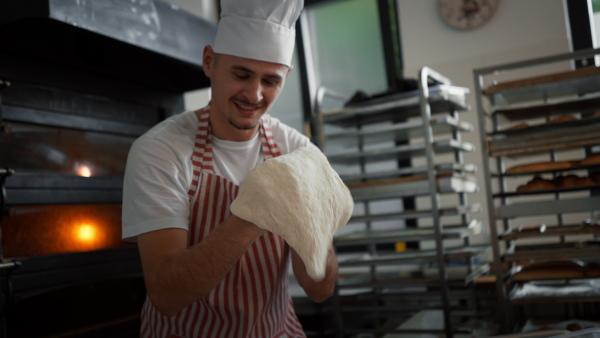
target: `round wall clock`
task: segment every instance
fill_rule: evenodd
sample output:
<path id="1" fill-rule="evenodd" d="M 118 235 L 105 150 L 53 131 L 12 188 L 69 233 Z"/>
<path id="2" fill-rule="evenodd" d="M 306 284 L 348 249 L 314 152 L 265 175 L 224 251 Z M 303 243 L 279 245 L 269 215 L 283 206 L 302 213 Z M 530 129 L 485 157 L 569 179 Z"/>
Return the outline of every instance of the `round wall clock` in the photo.
<path id="1" fill-rule="evenodd" d="M 452 27 L 463 30 L 468 30 L 480 27 L 489 21 L 495 13 L 500 0 L 439 0 L 439 10 L 442 17 L 445 22 Z"/>

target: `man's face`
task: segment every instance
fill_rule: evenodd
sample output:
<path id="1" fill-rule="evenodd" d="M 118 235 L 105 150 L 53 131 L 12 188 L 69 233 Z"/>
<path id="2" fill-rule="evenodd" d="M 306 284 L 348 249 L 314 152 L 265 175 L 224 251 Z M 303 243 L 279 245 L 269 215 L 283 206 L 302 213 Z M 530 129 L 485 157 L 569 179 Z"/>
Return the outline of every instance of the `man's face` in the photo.
<path id="1" fill-rule="evenodd" d="M 287 66 L 279 64 L 214 53 L 211 47 L 206 47 L 204 54 L 204 71 L 211 80 L 211 123 L 214 135 L 220 139 L 236 141 L 243 141 L 251 138 L 257 129 L 261 117 L 270 107 L 280 94 L 287 76 L 290 70 Z"/>

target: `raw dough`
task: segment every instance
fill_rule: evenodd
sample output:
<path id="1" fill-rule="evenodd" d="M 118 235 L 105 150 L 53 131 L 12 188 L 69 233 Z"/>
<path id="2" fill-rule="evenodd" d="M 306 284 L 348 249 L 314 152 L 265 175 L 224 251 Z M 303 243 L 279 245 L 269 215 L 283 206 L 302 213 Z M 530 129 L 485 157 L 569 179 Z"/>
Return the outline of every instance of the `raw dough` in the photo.
<path id="1" fill-rule="evenodd" d="M 253 169 L 246 177 L 240 186 L 239 194 L 232 204 L 230 209 L 233 214 L 260 227 L 283 237 L 291 247 L 295 249 L 303 261 L 310 277 L 317 281 L 324 280 L 328 249 L 332 242 L 334 233 L 350 219 L 354 204 L 349 190 L 321 152 L 315 148 L 303 147 L 288 154 L 265 161 Z"/>

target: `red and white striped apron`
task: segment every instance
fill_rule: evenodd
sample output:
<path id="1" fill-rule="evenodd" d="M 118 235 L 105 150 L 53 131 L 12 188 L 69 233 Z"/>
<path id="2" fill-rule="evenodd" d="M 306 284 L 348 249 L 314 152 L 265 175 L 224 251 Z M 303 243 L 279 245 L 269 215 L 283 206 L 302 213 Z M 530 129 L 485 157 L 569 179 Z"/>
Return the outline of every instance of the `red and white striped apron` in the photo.
<path id="1" fill-rule="evenodd" d="M 142 311 L 141 337 L 306 337 L 293 308 L 292 300 L 288 292 L 289 247 L 282 237 L 267 232 L 256 240 L 228 274 L 207 296 L 194 302 L 172 317 L 165 317 L 158 312 L 147 297 Z M 207 108 L 200 116 L 192 160 L 194 168 L 192 184 L 188 192 L 192 206 L 188 237 L 190 246 L 197 244 L 230 215 L 229 207 L 237 195 L 239 187 L 228 180 L 213 173 L 211 130 Z M 261 119 L 259 130 L 262 143 L 262 149 L 265 160 L 281 155 L 265 119 Z"/>

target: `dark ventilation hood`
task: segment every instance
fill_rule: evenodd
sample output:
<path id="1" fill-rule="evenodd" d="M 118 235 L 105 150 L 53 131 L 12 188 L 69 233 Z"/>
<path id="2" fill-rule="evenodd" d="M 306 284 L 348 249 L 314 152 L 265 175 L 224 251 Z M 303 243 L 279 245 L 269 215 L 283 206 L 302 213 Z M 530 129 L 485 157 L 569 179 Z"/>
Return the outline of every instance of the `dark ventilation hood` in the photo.
<path id="1" fill-rule="evenodd" d="M 212 44 L 216 30 L 216 24 L 186 12 L 175 6 L 159 0 L 1 0 L 0 5 L 0 56 L 4 54 L 16 58 L 29 58 L 37 64 L 53 63 L 58 66 L 67 66 L 93 76 L 108 77 L 128 82 L 149 84 L 163 90 L 178 93 L 208 87 L 209 82 L 202 72 L 201 64 L 202 52 L 205 45 Z M 11 62 L 9 57 L 0 62 Z M 12 74 L 1 74 L 8 78 Z"/>

